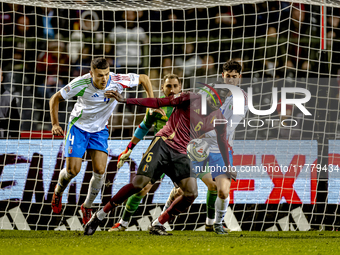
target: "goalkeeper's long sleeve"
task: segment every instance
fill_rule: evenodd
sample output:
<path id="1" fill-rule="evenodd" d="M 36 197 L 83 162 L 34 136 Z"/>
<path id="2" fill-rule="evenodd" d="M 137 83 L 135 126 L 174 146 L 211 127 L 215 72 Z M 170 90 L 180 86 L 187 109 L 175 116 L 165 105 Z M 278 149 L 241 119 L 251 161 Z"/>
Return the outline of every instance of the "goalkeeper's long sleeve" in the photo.
<path id="1" fill-rule="evenodd" d="M 192 93 L 184 92 L 179 95 L 169 96 L 171 97 L 159 98 L 128 98 L 126 104 L 134 105 L 138 105 L 153 108 L 159 108 L 165 106 L 178 106 L 186 102 L 190 102 L 190 100 L 195 100 L 201 98 L 201 95 Z"/>

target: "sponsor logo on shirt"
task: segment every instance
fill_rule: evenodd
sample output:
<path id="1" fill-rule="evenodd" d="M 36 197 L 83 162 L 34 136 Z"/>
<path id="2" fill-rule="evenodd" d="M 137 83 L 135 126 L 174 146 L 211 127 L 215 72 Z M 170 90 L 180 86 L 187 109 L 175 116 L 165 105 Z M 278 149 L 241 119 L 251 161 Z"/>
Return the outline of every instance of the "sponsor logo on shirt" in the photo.
<path id="1" fill-rule="evenodd" d="M 99 97 L 99 96 L 96 92 L 95 94 L 90 97 Z"/>

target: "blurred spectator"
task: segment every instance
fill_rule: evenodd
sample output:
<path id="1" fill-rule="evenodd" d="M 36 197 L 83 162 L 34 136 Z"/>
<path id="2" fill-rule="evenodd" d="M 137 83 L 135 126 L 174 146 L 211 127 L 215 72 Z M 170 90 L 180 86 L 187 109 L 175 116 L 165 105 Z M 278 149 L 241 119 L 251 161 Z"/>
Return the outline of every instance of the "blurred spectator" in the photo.
<path id="1" fill-rule="evenodd" d="M 43 74 L 48 75 L 67 75 L 69 70 L 69 64 L 68 55 L 66 54 L 65 43 L 60 39 L 59 39 L 55 41 L 49 41 L 48 44 L 48 50 L 45 52 L 43 52 L 38 55 L 37 62 L 36 71 Z"/>
<path id="2" fill-rule="evenodd" d="M 155 96 L 155 97 L 160 96 L 161 96 L 161 86 L 163 77 L 168 74 L 176 74 L 180 77 L 182 77 L 183 73 L 182 69 L 178 68 L 174 68 L 172 64 L 172 58 L 170 57 L 166 57 L 162 59 L 162 64 L 161 68 L 155 68 L 150 70 L 150 77 L 154 92 Z"/>
<path id="3" fill-rule="evenodd" d="M 88 11 L 82 11 L 80 17 L 81 26 L 79 27 L 81 28 L 83 33 L 84 33 L 85 38 L 92 38 L 93 41 L 98 42 L 103 42 L 103 38 L 101 16 L 100 18 L 99 12 L 87 10 Z M 95 44 L 94 47 L 99 47 L 99 44 Z"/>
<path id="4" fill-rule="evenodd" d="M 179 68 L 183 69 L 183 73 L 184 79 L 182 84 L 184 89 L 188 88 L 191 86 L 190 82 L 191 84 L 190 78 L 191 78 L 196 75 L 195 74 L 196 69 L 197 69 L 201 68 L 202 64 L 202 59 L 196 54 L 195 47 L 194 43 L 185 43 L 187 44 L 183 45 L 183 49 L 185 54 L 180 57 L 176 57 L 175 60 L 175 66 L 177 69 Z"/>
<path id="5" fill-rule="evenodd" d="M 143 28 L 139 26 L 137 18 L 137 11 L 124 11 L 122 15 L 123 22 L 119 22 L 117 26 L 113 28 L 109 36 L 110 40 L 115 44 L 116 48 L 116 59 L 117 73 L 139 73 L 143 72 L 138 68 L 142 67 L 142 44 L 148 43 L 148 38 Z"/>
<path id="6" fill-rule="evenodd" d="M 63 87 L 64 87 L 63 81 L 59 78 L 56 76 L 46 76 L 45 82 L 39 86 L 37 86 L 36 92 L 36 96 L 41 99 L 49 100 L 53 94 L 54 94 Z"/>
<path id="7" fill-rule="evenodd" d="M 38 24 L 37 28 L 39 32 L 38 31 L 38 36 L 44 35 L 42 37 L 46 39 L 53 39 L 55 38 L 55 34 L 58 33 L 57 27 L 58 22 L 57 15 L 55 9 L 44 7 L 40 7 L 38 18 Z"/>
<path id="8" fill-rule="evenodd" d="M 0 137 L 2 138 L 11 137 L 11 138 L 15 137 L 19 137 L 20 126 L 19 103 L 18 99 L 12 95 L 11 94 L 11 93 L 2 86 L 3 77 L 1 67 L 0 70 L 0 83 L 1 87 L 0 106 Z"/>
<path id="9" fill-rule="evenodd" d="M 298 35 L 299 37 L 300 33 L 306 33 L 307 31 L 302 30 L 303 27 L 307 27 L 304 25 L 306 16 L 305 5 L 303 4 L 295 4 L 292 6 L 291 17 L 291 25 L 292 23 L 291 29 L 293 32 L 293 36 L 297 37 Z"/>
<path id="10" fill-rule="evenodd" d="M 338 7 L 333 9 L 327 16 L 327 28 L 328 32 L 330 31 L 334 31 L 336 35 L 336 37 L 340 38 L 340 32 L 339 28 L 340 20 L 339 14 L 340 15 Z"/>
<path id="11" fill-rule="evenodd" d="M 194 87 L 198 86 L 195 83 L 199 82 L 204 83 L 214 83 L 218 80 L 219 74 L 218 76 L 216 64 L 213 56 L 211 55 L 204 55 L 203 59 L 202 60 L 202 65 L 196 72 L 196 77 L 193 79 L 191 79 L 191 85 Z"/>
<path id="12" fill-rule="evenodd" d="M 93 54 L 92 53 L 92 49 L 91 45 L 85 45 L 82 49 L 82 53 L 75 63 L 72 64 L 72 72 L 73 76 L 78 77 L 76 76 L 81 76 L 85 74 L 90 72 L 91 66 L 91 62 Z"/>
<path id="13" fill-rule="evenodd" d="M 185 78 L 186 77 L 187 77 L 195 75 L 195 70 L 202 67 L 202 59 L 196 54 L 195 47 L 194 43 L 189 42 L 182 46 L 184 53 L 181 57 L 176 57 L 175 60 L 175 67 L 179 68 L 177 67 L 183 68 Z"/>
<path id="14" fill-rule="evenodd" d="M 301 69 L 301 65 L 303 64 L 304 60 L 308 58 L 310 49 L 309 46 L 311 27 L 308 21 L 306 23 L 306 12 L 304 4 L 293 4 L 292 9 L 291 19 L 290 34 L 290 39 L 292 42 L 289 46 L 288 53 L 291 59 L 295 65 L 297 69 Z"/>
<path id="15" fill-rule="evenodd" d="M 225 10 L 221 10 L 221 12 L 217 13 L 214 20 L 211 21 L 211 36 L 215 37 L 219 37 L 220 35 L 223 37 L 231 37 L 233 28 L 236 26 L 237 21 L 232 12 L 232 11 L 231 7 L 227 7 L 227 9 Z"/>
<path id="16" fill-rule="evenodd" d="M 54 94 L 63 87 L 64 87 L 63 81 L 59 78 L 56 76 L 49 76 L 51 75 L 47 76 L 44 82 L 38 86 L 36 86 L 35 94 L 34 115 L 34 120 L 45 123 L 44 127 L 46 131 L 50 128 L 47 124 L 50 120 L 49 107 L 49 101 L 52 95 Z M 61 117 L 60 121 L 63 122 L 65 117 L 65 115 L 63 112 L 60 117 L 59 118 Z M 38 124 L 36 127 L 37 130 L 41 130 L 41 125 Z M 64 112 L 64 106 L 61 106 L 60 111 Z"/>
<path id="17" fill-rule="evenodd" d="M 15 93 L 22 95 L 24 86 L 24 84 L 30 83 L 29 82 L 26 75 L 27 70 L 28 71 L 33 69 L 29 68 L 29 63 L 26 63 L 24 58 L 25 54 L 24 45 L 20 43 L 17 43 L 18 47 L 13 49 L 13 53 L 12 58 L 10 61 L 6 61 L 6 65 L 3 70 L 4 72 L 3 77 L 4 75 L 4 81 L 2 85 L 7 90 L 13 93 L 17 92 Z"/>
<path id="18" fill-rule="evenodd" d="M 35 20 L 34 14 L 34 7 L 27 5 L 23 6 L 23 5 L 14 4 L 10 3 L 3 3 L 2 1 L 0 8 L 0 30 L 2 35 L 14 35 L 12 34 L 20 35 L 24 34 L 19 34 L 18 29 L 24 32 L 26 29 L 31 31 L 25 35 L 29 37 L 34 36 L 34 26 L 32 22 Z M 27 27 L 25 29 L 25 23 Z M 28 21 L 24 19 L 28 19 Z M 31 25 L 31 27 L 28 26 Z"/>
<path id="19" fill-rule="evenodd" d="M 89 11 L 77 11 L 72 14 L 77 17 L 73 23 L 73 31 L 70 37 L 69 49 L 71 61 L 72 64 L 78 64 L 83 61 L 80 58 L 87 41 L 94 42 L 90 47 L 94 49 L 94 51 L 100 51 L 101 55 L 103 50 L 102 46 L 104 42 L 103 30 L 102 26 L 101 15 L 97 12 L 87 10 Z"/>
<path id="20" fill-rule="evenodd" d="M 115 66 L 114 49 L 113 45 L 108 41 L 106 41 L 104 46 L 105 56 L 106 60 L 108 61 L 110 65 L 110 69 L 111 69 Z"/>
<path id="21" fill-rule="evenodd" d="M 83 48 L 84 46 L 84 35 L 81 31 L 77 30 L 73 32 L 72 32 L 69 45 L 69 52 L 71 60 L 71 63 L 74 64 L 78 62 Z"/>
<path id="22" fill-rule="evenodd" d="M 16 26 L 15 35 L 27 37 L 34 37 L 35 35 L 33 28 L 33 27 L 35 27 L 30 25 L 30 20 L 27 15 L 23 15 L 18 17 L 16 21 Z"/>
<path id="23" fill-rule="evenodd" d="M 268 37 L 275 38 L 277 37 L 277 31 L 275 27 L 274 26 L 270 26 L 268 29 L 267 34 Z"/>
<path id="24" fill-rule="evenodd" d="M 167 11 L 163 11 L 162 14 L 162 19 L 163 17 L 162 24 L 162 36 L 165 37 L 171 37 L 172 40 L 177 37 L 180 37 L 184 35 L 184 25 L 183 12 L 182 12 L 178 10 L 169 10 Z"/>
<path id="25" fill-rule="evenodd" d="M 212 55 L 205 55 L 203 58 L 201 67 L 197 70 L 196 75 L 197 76 L 205 76 L 216 75 L 217 73 L 217 71 L 214 58 Z"/>
<path id="26" fill-rule="evenodd" d="M 330 62 L 331 64 L 330 69 L 331 67 L 331 73 L 336 76 L 340 67 L 340 49 L 339 51 L 340 45 L 340 30 L 339 23 L 340 25 L 339 9 L 337 8 L 327 8 L 331 10 L 329 10 L 327 20 L 327 48 L 332 54 Z"/>
<path id="27" fill-rule="evenodd" d="M 2 3 L 3 7 L 2 11 L 0 14 L 0 21 L 1 19 L 0 26 L 0 31 L 2 31 L 2 35 L 8 35 L 13 34 L 13 18 L 14 12 L 12 11 L 13 5 L 13 4 Z"/>
<path id="28" fill-rule="evenodd" d="M 184 17 L 185 22 L 185 26 L 180 26 L 174 29 L 178 30 L 180 29 L 186 33 L 186 37 L 196 37 L 198 34 L 198 37 L 207 37 L 208 33 L 208 10 L 205 8 L 191 8 L 193 9 L 188 9 L 184 11 L 185 19 Z M 176 22 L 177 24 L 175 25 L 179 25 L 180 22 L 178 18 Z"/>

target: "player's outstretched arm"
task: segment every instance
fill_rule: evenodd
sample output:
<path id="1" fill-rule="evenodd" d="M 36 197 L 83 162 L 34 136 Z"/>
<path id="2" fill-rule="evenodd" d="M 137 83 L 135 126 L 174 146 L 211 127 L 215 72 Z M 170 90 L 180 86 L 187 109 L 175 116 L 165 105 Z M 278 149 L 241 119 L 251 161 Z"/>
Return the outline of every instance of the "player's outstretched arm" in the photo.
<path id="1" fill-rule="evenodd" d="M 230 165 L 228 147 L 227 135 L 226 128 L 226 124 L 222 125 L 216 125 L 215 128 L 216 132 L 216 136 L 220 152 L 223 158 L 223 160 L 225 164 L 225 166 L 229 166 Z M 235 180 L 236 178 L 237 173 L 233 171 L 235 169 L 231 168 L 228 168 L 228 171 L 230 175 L 229 179 L 230 178 L 231 178 Z"/>
<path id="2" fill-rule="evenodd" d="M 152 98 L 154 97 L 154 95 L 151 82 L 148 76 L 144 74 L 141 74 L 139 77 L 139 81 L 142 86 L 143 86 L 146 91 L 147 95 L 147 97 Z"/>
<path id="3" fill-rule="evenodd" d="M 50 109 L 50 113 L 52 125 L 52 134 L 55 135 L 59 136 L 63 136 L 63 129 L 60 127 L 58 118 L 59 104 L 62 101 L 64 101 L 64 99 L 61 95 L 60 91 L 59 91 L 53 95 L 50 99 L 49 103 Z"/>
<path id="4" fill-rule="evenodd" d="M 129 98 L 127 99 L 122 97 L 118 92 L 114 91 L 109 91 L 105 93 L 106 98 L 107 97 L 114 98 L 119 102 L 124 103 L 131 105 L 138 105 L 147 107 L 152 108 L 159 108 L 165 106 L 178 106 L 185 102 L 189 102 L 190 100 L 194 100 L 198 99 L 202 96 L 198 94 L 184 93 L 180 94 L 182 95 L 178 95 L 162 98 Z"/>
<path id="5" fill-rule="evenodd" d="M 108 91 L 107 90 L 104 94 L 105 97 L 109 98 L 113 98 L 119 102 L 122 103 L 126 103 L 127 99 L 122 96 L 119 92 L 112 90 Z"/>

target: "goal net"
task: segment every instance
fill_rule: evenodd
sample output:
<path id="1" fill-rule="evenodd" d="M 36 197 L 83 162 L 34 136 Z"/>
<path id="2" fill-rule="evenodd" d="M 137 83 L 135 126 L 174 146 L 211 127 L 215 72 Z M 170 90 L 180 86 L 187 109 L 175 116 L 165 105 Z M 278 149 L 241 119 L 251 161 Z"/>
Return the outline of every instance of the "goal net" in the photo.
<path id="1" fill-rule="evenodd" d="M 340 68 L 340 13 L 338 1 L 293 1 L 289 2 L 269 1 L 218 1 L 184 0 L 174 1 L 30 0 L 5 0 L 0 3 L 0 66 L 1 70 L 0 125 L 0 229 L 39 230 L 82 230 L 80 207 L 84 201 L 92 174 L 92 163 L 88 154 L 84 156 L 80 173 L 74 178 L 63 194 L 63 210 L 59 216 L 51 211 L 51 199 L 60 171 L 65 165 L 63 138 L 51 136 L 51 121 L 49 111 L 49 98 L 73 79 L 90 71 L 90 60 L 97 56 L 106 56 L 112 72 L 148 74 L 156 96 L 162 96 L 162 77 L 170 72 L 181 76 L 184 89 L 194 91 L 204 83 L 222 81 L 222 66 L 228 59 L 235 59 L 243 65 L 241 86 L 251 97 L 253 106 L 236 129 L 233 150 L 233 164 L 238 172 L 238 178 L 231 186 L 229 208 L 224 220 L 231 230 L 303 231 L 314 229 L 337 230 L 340 225 L 338 214 L 340 198 L 340 145 L 338 141 Z M 117 157 L 126 147 L 145 114 L 145 108 L 118 105 L 109 122 L 109 157 L 104 185 L 94 203 L 94 211 L 101 207 L 124 185 L 131 181 L 153 135 L 153 130 L 134 148 L 130 161 L 117 171 Z M 173 186 L 169 178 L 165 177 L 143 200 L 130 222 L 129 230 L 146 230 L 151 220 L 158 216 Z M 173 229 L 204 230 L 206 211 L 206 186 L 198 179 L 199 196 L 186 214 L 181 214 L 167 227 Z M 59 119 L 61 127 L 66 130 L 69 116 L 75 102 L 76 98 L 60 104 Z M 121 218 L 123 206 L 119 206 L 100 226 L 101 230 L 107 230 Z M 124 91 L 126 97 L 146 97 L 142 87 Z M 295 105 L 306 97 L 301 90 L 310 92 L 310 100 Z"/>

